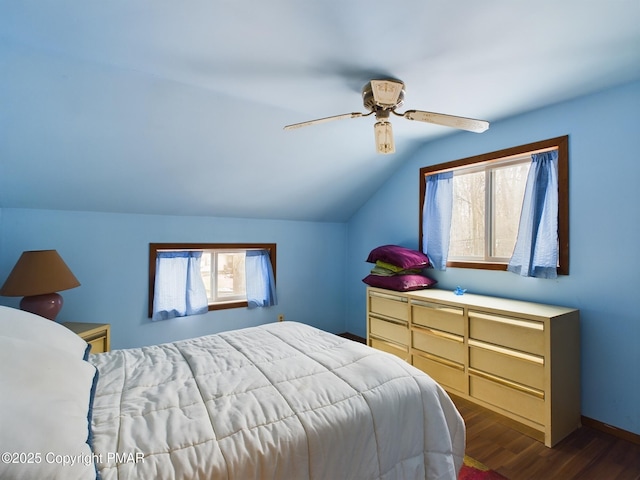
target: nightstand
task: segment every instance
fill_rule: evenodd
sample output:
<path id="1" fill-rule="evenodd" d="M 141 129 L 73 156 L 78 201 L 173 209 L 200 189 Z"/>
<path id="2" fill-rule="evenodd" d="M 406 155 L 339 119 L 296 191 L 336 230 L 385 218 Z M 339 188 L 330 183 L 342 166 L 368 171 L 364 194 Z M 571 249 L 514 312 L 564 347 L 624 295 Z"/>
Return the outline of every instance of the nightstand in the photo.
<path id="1" fill-rule="evenodd" d="M 91 354 L 110 352 L 110 324 L 85 323 L 69 322 L 64 322 L 61 324 L 71 330 L 91 345 Z"/>

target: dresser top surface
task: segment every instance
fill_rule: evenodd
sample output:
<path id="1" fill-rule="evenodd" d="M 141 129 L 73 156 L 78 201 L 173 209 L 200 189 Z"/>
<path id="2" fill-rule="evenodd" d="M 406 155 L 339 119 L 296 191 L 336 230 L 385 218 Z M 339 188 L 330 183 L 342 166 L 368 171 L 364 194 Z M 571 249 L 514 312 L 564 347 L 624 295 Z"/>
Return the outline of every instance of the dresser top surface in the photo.
<path id="1" fill-rule="evenodd" d="M 529 316 L 537 316 L 546 318 L 550 318 L 563 315 L 577 311 L 577 309 L 566 307 L 545 304 L 505 298 L 466 293 L 462 295 L 456 295 L 452 291 L 441 289 L 428 289 L 405 292 L 401 292 L 369 287 L 369 291 L 382 293 L 390 295 L 400 296 L 419 301 L 431 302 L 439 302 L 471 309 L 479 309 L 496 312 L 517 313 Z"/>

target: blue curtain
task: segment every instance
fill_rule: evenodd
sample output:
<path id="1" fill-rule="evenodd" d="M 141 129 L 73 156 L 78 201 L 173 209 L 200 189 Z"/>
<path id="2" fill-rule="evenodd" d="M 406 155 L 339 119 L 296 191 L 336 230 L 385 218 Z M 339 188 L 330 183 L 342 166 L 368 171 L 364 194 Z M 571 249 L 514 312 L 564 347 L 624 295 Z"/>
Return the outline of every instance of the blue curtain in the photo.
<path id="1" fill-rule="evenodd" d="M 277 300 L 274 276 L 269 254 L 267 250 L 247 250 L 245 259 L 246 281 L 246 292 L 248 303 L 248 308 L 264 307 L 277 305 Z"/>
<path id="2" fill-rule="evenodd" d="M 427 176 L 425 180 L 426 184 L 425 198 L 423 208 L 423 238 L 422 251 L 429 257 L 431 265 L 438 270 L 445 270 L 446 266 L 449 247 L 453 200 L 453 172 L 445 172 Z"/>
<path id="3" fill-rule="evenodd" d="M 532 162 L 527 179 L 517 239 L 513 255 L 508 266 L 508 271 L 524 276 L 543 278 L 557 278 L 558 248 L 558 181 L 557 174 L 558 152 L 555 150 L 532 155 Z"/>
<path id="4" fill-rule="evenodd" d="M 158 252 L 156 260 L 156 271 L 152 321 L 161 320 L 191 315 L 202 314 L 208 312 L 208 302 L 204 283 L 200 273 L 200 260 L 202 255 L 202 251 L 173 251 L 171 252 Z"/>

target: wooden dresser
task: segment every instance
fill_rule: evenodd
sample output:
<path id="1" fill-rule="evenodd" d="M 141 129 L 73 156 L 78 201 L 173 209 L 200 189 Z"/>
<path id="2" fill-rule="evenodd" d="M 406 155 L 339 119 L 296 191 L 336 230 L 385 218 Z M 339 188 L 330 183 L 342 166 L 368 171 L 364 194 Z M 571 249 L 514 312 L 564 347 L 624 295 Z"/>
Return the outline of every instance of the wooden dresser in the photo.
<path id="1" fill-rule="evenodd" d="M 370 346 L 394 354 L 427 373 L 451 393 L 483 406 L 528 427 L 525 431 L 550 447 L 580 426 L 580 358 L 579 311 L 575 309 L 493 297 L 468 294 L 457 296 L 451 291 L 432 289 L 404 293 L 369 287 L 367 291 L 367 342 Z"/>
<path id="2" fill-rule="evenodd" d="M 110 352 L 110 324 L 85 323 L 71 322 L 64 322 L 63 325 L 74 332 L 91 345 L 91 354 Z"/>

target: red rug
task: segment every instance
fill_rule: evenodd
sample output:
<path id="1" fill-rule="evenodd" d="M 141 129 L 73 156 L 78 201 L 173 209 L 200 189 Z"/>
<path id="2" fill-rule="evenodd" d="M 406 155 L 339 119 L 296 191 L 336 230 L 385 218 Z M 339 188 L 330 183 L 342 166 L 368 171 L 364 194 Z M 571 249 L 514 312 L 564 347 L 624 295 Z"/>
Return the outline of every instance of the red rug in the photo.
<path id="1" fill-rule="evenodd" d="M 483 464 L 465 455 L 464 459 L 464 463 L 459 474 L 458 480 L 507 480 L 505 477 L 483 465 Z"/>

